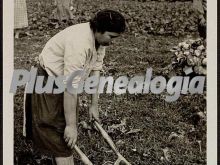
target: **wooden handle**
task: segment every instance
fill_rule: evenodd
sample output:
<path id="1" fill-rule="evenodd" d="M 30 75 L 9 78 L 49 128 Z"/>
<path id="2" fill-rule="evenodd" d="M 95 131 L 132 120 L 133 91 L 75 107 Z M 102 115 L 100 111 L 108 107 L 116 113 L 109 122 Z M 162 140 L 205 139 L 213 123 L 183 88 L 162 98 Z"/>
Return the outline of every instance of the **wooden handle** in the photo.
<path id="1" fill-rule="evenodd" d="M 114 164 L 115 165 L 131 165 L 122 155 L 121 156 L 120 155 Z"/>
<path id="2" fill-rule="evenodd" d="M 93 164 L 88 158 L 80 149 L 80 147 L 79 149 L 77 145 L 75 145 L 74 148 L 76 152 L 77 152 L 80 157 L 82 161 L 85 165 L 93 165 Z"/>
<path id="3" fill-rule="evenodd" d="M 98 122 L 94 121 L 95 126 L 97 127 L 101 134 L 107 142 L 114 152 L 115 152 L 118 156 L 119 152 L 111 138 L 107 133 Z"/>
<path id="4" fill-rule="evenodd" d="M 122 160 L 125 164 L 130 165 L 132 165 L 121 155 L 116 147 L 116 146 L 109 135 L 108 134 L 102 127 L 98 122 L 94 121 L 95 126 L 97 127 L 103 137 L 107 142 L 114 152 L 117 154 L 118 158 L 116 162 L 116 164 L 121 162 Z"/>

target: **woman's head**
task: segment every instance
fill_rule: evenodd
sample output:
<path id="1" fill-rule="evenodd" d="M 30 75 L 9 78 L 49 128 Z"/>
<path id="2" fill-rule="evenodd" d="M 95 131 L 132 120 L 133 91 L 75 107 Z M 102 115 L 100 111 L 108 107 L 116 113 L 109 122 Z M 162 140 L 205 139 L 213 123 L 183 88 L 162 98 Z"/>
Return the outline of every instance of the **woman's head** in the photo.
<path id="1" fill-rule="evenodd" d="M 95 15 L 95 17 L 90 20 L 90 25 L 92 30 L 93 30 L 95 37 L 96 40 L 100 45 L 107 46 L 111 43 L 112 38 L 115 38 L 119 36 L 121 32 L 122 34 L 125 30 L 126 25 L 125 20 L 122 14 L 116 11 L 112 10 L 106 10 L 108 9 L 100 11 Z"/>
<path id="2" fill-rule="evenodd" d="M 106 10 L 102 10 L 97 13 L 96 13 L 95 17 L 90 20 L 90 24 L 93 31 L 96 32 L 100 32 L 104 33 L 105 31 L 112 32 L 121 33 L 125 31 L 126 23 L 125 24 L 125 19 L 122 14 L 116 11 L 112 10 L 104 9 Z"/>

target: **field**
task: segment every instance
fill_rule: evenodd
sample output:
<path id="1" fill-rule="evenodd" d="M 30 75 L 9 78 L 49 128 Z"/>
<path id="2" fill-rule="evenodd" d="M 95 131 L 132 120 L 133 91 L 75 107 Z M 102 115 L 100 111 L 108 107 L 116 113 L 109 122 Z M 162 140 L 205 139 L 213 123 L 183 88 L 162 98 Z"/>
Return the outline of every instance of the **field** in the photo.
<path id="1" fill-rule="evenodd" d="M 199 116 L 198 112 L 206 113 L 206 100 L 204 95 L 181 95 L 177 101 L 170 103 L 164 101 L 164 93 L 160 95 L 155 94 L 125 94 L 121 95 L 109 94 L 104 94 L 100 95 L 99 105 L 100 115 L 103 126 L 107 131 L 119 149 L 122 155 L 134 165 L 206 165 L 206 119 Z M 162 74 L 165 67 L 171 63 L 173 54 L 169 50 L 187 38 L 192 37 L 197 37 L 196 28 L 196 19 L 191 9 L 191 1 L 174 1 L 170 2 L 166 1 L 161 2 L 157 1 L 132 1 L 89 0 L 76 3 L 74 14 L 75 14 L 74 23 L 84 22 L 88 20 L 90 15 L 99 9 L 108 8 L 119 10 L 125 15 L 128 23 L 127 32 L 115 40 L 113 44 L 107 50 L 103 68 L 104 68 L 103 74 L 117 77 L 121 75 L 134 76 L 135 74 L 144 75 L 148 67 L 153 68 L 153 75 L 158 76 Z M 64 25 L 56 30 L 50 23 L 48 18 L 49 12 L 55 7 L 49 5 L 43 7 L 33 0 L 27 0 L 28 7 L 29 23 L 30 27 L 25 30 L 30 32 L 33 36 L 25 36 L 14 41 L 14 59 L 15 69 L 25 69 L 30 70 L 31 66 L 35 64 L 35 58 L 38 56 L 46 42 L 56 33 L 68 25 Z M 26 142 L 22 134 L 23 110 L 23 94 L 24 88 L 19 88 L 14 99 L 14 117 L 15 121 L 14 144 L 15 164 L 23 165 L 38 164 L 50 164 L 50 156 L 37 157 L 33 152 L 31 142 Z M 95 165 L 112 165 L 117 158 L 100 135 L 92 130 L 90 138 L 87 131 L 79 123 L 79 135 L 77 144 Z M 89 100 L 87 95 L 80 96 L 80 122 L 84 121 L 88 122 L 88 108 Z M 82 163 L 76 154 L 76 164 L 81 165 Z"/>

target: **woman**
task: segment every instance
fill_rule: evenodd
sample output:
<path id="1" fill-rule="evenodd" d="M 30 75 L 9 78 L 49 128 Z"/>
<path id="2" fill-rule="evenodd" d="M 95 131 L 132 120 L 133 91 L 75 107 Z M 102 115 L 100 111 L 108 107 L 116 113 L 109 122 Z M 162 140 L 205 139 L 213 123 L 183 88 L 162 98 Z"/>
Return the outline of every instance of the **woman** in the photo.
<path id="1" fill-rule="evenodd" d="M 53 12 L 55 19 L 59 20 L 58 21 L 58 24 L 56 26 L 58 29 L 60 23 L 61 25 L 64 22 L 69 22 L 73 19 L 73 15 L 70 9 L 71 4 L 72 6 L 72 1 L 70 0 L 55 0 L 56 9 Z"/>
<path id="2" fill-rule="evenodd" d="M 102 10 L 97 13 L 95 17 L 88 22 L 75 25 L 69 27 L 60 32 L 50 39 L 47 43 L 39 56 L 38 75 L 46 77 L 51 76 L 68 76 L 77 71 L 82 71 L 84 74 L 77 76 L 71 82 L 76 89 L 89 75 L 99 77 L 103 62 L 103 59 L 105 55 L 105 47 L 111 44 L 112 39 L 121 36 L 119 35 L 125 31 L 125 18 L 119 13 L 112 10 Z M 77 94 L 64 91 L 63 93 L 55 94 L 41 93 L 43 94 L 34 93 L 28 96 L 26 100 L 26 129 L 27 133 L 26 136 L 32 139 L 36 147 L 40 152 L 54 156 L 57 165 L 73 165 L 73 149 L 77 139 L 77 127 L 78 123 L 77 102 Z M 98 101 L 98 94 L 96 93 L 91 96 L 91 104 L 89 110 L 90 119 L 94 119 L 99 122 Z"/>

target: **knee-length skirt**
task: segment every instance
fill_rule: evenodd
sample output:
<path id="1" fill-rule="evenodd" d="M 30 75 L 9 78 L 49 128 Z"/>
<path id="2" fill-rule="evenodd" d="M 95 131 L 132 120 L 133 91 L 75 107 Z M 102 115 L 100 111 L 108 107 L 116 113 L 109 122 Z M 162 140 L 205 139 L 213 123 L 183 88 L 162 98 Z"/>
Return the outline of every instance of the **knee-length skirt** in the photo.
<path id="1" fill-rule="evenodd" d="M 28 27 L 28 18 L 27 11 L 26 0 L 15 0 L 14 3 L 15 1 L 14 6 L 14 29 L 18 29 Z"/>
<path id="2" fill-rule="evenodd" d="M 56 157 L 67 157 L 71 156 L 73 152 L 67 145 L 63 138 L 64 134 L 64 130 L 66 125 L 64 114 L 63 101 L 63 94 L 45 94 L 47 93 L 40 94 L 34 93 L 32 94 L 26 94 L 25 109 L 25 127 L 26 137 L 33 140 L 34 145 L 41 153 L 48 154 L 52 155 Z M 38 76 L 45 76 L 44 83 L 46 83 L 46 78 L 48 75 L 44 69 L 38 66 Z"/>

